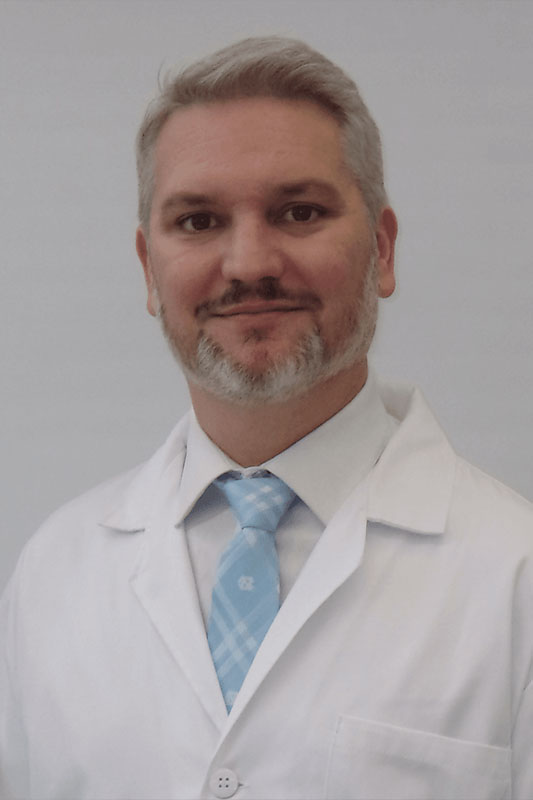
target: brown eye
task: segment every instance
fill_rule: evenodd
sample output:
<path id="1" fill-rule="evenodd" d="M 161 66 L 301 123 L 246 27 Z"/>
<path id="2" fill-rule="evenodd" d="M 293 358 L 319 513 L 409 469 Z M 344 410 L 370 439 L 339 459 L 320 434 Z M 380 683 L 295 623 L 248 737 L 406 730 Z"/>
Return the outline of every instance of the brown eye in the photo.
<path id="1" fill-rule="evenodd" d="M 284 212 L 282 219 L 289 222 L 314 222 L 323 212 L 319 209 L 313 206 L 305 204 L 300 204 L 291 207 Z"/>
<path id="2" fill-rule="evenodd" d="M 188 216 L 180 220 L 179 223 L 183 230 L 190 232 L 202 232 L 211 229 L 216 224 L 212 215 L 204 212 L 200 212 Z"/>

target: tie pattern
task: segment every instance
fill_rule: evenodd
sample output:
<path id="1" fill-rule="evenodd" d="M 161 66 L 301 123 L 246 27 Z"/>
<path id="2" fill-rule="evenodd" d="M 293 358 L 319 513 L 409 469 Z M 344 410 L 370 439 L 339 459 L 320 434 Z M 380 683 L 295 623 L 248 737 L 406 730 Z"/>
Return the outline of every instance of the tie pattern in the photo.
<path id="1" fill-rule="evenodd" d="M 267 472 L 250 478 L 235 477 L 230 474 L 215 481 L 215 485 L 224 493 L 239 524 L 239 529 L 222 554 L 219 562 L 208 625 L 208 641 L 228 712 L 230 711 L 238 692 L 260 645 L 279 609 L 279 564 L 275 544 L 275 532 L 282 517 L 294 499 L 294 493 L 283 481 Z"/>

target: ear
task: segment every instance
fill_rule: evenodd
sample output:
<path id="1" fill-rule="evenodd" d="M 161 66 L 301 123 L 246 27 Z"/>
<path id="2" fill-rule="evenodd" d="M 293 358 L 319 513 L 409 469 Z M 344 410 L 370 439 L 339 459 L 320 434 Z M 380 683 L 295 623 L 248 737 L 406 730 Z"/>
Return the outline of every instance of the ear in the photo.
<path id="1" fill-rule="evenodd" d="M 380 297 L 385 298 L 390 296 L 394 292 L 395 284 L 394 264 L 395 242 L 398 230 L 398 226 L 397 219 L 393 211 L 390 207 L 385 207 L 381 213 L 376 229 L 376 240 L 378 259 L 377 263 L 378 273 L 378 293 Z"/>
<path id="2" fill-rule="evenodd" d="M 147 288 L 147 310 L 153 316 L 157 316 L 160 308 L 160 304 L 150 259 L 148 243 L 146 236 L 141 226 L 138 226 L 136 233 L 136 251 L 143 267 L 144 275 Z"/>

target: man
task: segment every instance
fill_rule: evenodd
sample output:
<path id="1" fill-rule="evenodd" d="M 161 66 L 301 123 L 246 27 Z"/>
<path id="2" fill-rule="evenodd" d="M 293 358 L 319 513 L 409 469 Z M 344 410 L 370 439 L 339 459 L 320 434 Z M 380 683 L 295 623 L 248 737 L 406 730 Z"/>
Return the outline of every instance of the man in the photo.
<path id="1" fill-rule="evenodd" d="M 149 313 L 160 318 L 166 336 L 187 377 L 193 409 L 148 463 L 99 487 L 58 511 L 27 546 L 3 602 L 4 642 L 1 753 L 6 796 L 33 798 L 366 798 L 533 798 L 532 577 L 532 512 L 529 504 L 457 457 L 417 391 L 379 383 L 368 369 L 367 354 L 375 326 L 378 299 L 393 293 L 396 220 L 384 192 L 379 134 L 352 81 L 327 59 L 299 42 L 270 37 L 243 41 L 200 62 L 168 82 L 147 112 L 138 137 L 140 218 L 136 245 L 146 278 Z"/>

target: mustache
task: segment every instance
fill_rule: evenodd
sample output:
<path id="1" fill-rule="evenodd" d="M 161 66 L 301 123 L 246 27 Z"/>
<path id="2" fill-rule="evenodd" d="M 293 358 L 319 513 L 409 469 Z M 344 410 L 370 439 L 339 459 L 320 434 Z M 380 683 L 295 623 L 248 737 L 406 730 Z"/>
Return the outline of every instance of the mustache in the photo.
<path id="1" fill-rule="evenodd" d="M 213 314 L 223 312 L 225 308 L 237 305 L 242 302 L 250 300 L 275 301 L 285 301 L 300 307 L 300 306 L 312 311 L 322 308 L 322 302 L 318 296 L 309 291 L 292 292 L 283 288 L 277 278 L 265 277 L 254 283 L 247 283 L 237 280 L 233 280 L 230 286 L 222 296 L 216 299 L 206 301 L 196 306 L 195 313 L 198 318 L 204 319 Z"/>

